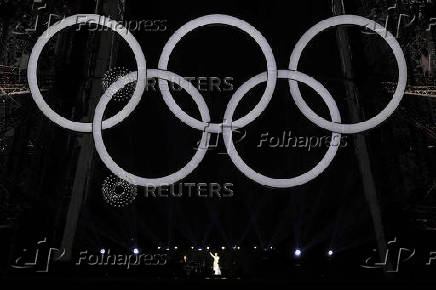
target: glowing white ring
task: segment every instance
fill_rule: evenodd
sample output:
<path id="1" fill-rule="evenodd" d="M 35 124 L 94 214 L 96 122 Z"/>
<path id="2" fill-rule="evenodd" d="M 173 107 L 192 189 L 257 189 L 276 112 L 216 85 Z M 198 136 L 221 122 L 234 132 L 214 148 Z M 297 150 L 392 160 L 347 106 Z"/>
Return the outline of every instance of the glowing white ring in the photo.
<path id="1" fill-rule="evenodd" d="M 173 34 L 165 45 L 159 60 L 158 69 L 167 70 L 170 56 L 176 44 L 189 32 L 199 27 L 214 24 L 222 24 L 236 27 L 247 33 L 257 42 L 265 56 L 267 64 L 267 87 L 259 103 L 245 116 L 234 122 L 235 126 L 242 128 L 257 118 L 267 106 L 272 97 L 275 87 L 277 79 L 277 67 L 272 50 L 267 41 L 260 32 L 248 23 L 232 16 L 217 14 L 213 14 L 197 18 L 190 21 L 181 27 Z M 163 96 L 164 100 L 176 117 L 191 127 L 201 130 L 205 130 L 211 133 L 221 133 L 223 124 L 212 123 L 207 124 L 196 119 L 190 116 L 177 105 L 169 90 L 168 83 L 159 79 L 159 87 Z"/>
<path id="2" fill-rule="evenodd" d="M 382 26 L 369 19 L 360 16 L 352 15 L 342 15 L 323 20 L 308 30 L 297 43 L 290 59 L 289 69 L 293 71 L 297 70 L 298 65 L 302 52 L 311 40 L 319 33 L 328 28 L 345 24 L 362 26 L 371 29 L 382 37 L 386 35 L 385 40 L 392 49 L 398 64 L 398 84 L 392 99 L 384 110 L 374 117 L 364 122 L 352 124 L 338 124 L 334 122 L 330 122 L 319 116 L 308 106 L 302 97 L 296 81 L 289 80 L 291 94 L 295 101 L 298 107 L 308 119 L 320 127 L 328 130 L 334 132 L 349 134 L 357 133 L 365 131 L 375 127 L 389 118 L 398 106 L 403 97 L 407 82 L 407 67 L 403 52 L 395 37 Z"/>
<path id="3" fill-rule="evenodd" d="M 110 86 L 101 98 L 96 108 L 92 126 L 94 142 L 97 151 L 101 159 L 110 171 L 120 178 L 132 184 L 142 186 L 155 186 L 155 187 L 172 184 L 184 178 L 196 168 L 204 157 L 208 147 L 210 134 L 203 131 L 201 140 L 196 152 L 192 159 L 180 170 L 167 176 L 158 178 L 144 178 L 131 174 L 120 167 L 112 159 L 107 151 L 102 138 L 101 124 L 104 112 L 108 103 L 113 95 L 127 84 L 136 80 L 136 73 L 134 72 L 120 78 Z M 204 122 L 209 122 L 210 118 L 206 103 L 196 88 L 192 84 L 181 77 L 171 72 L 159 70 L 151 69 L 147 71 L 148 78 L 156 77 L 171 81 L 178 80 L 178 84 L 192 96 L 200 111 L 201 117 Z"/>
<path id="4" fill-rule="evenodd" d="M 55 123 L 64 128 L 79 132 L 92 132 L 92 123 L 74 122 L 61 116 L 51 109 L 44 99 L 38 87 L 37 72 L 38 59 L 45 45 L 55 34 L 65 28 L 81 23 L 85 23 L 91 21 L 100 25 L 110 28 L 119 34 L 128 44 L 134 53 L 138 69 L 137 76 L 138 80 L 132 97 L 123 109 L 114 116 L 108 119 L 103 122 L 103 129 L 112 127 L 122 121 L 133 111 L 140 100 L 145 88 L 146 72 L 146 61 L 142 50 L 139 44 L 131 33 L 119 23 L 103 16 L 94 14 L 80 14 L 65 18 L 51 26 L 39 37 L 33 49 L 29 59 L 27 75 L 29 86 L 32 96 L 38 107 L 42 112 L 46 116 Z"/>
<path id="5" fill-rule="evenodd" d="M 241 172 L 249 178 L 262 185 L 278 188 L 288 188 L 302 185 L 314 179 L 328 167 L 334 158 L 339 147 L 339 143 L 335 144 L 335 140 L 340 141 L 341 135 L 337 133 L 333 133 L 331 142 L 328 150 L 320 162 L 311 170 L 299 176 L 287 179 L 275 179 L 268 177 L 256 172 L 245 163 L 239 155 L 233 143 L 232 137 L 232 120 L 233 114 L 239 102 L 246 93 L 260 83 L 265 82 L 267 77 L 265 72 L 252 78 L 241 86 L 234 94 L 227 107 L 225 114 L 225 119 L 231 126 L 223 126 L 223 136 L 228 154 L 232 161 Z M 334 100 L 325 87 L 314 79 L 302 73 L 288 70 L 278 70 L 278 78 L 294 79 L 306 84 L 316 91 L 327 105 L 331 116 L 334 122 L 341 122 L 339 111 Z"/>
<path id="6" fill-rule="evenodd" d="M 398 64 L 399 75 L 398 84 L 392 100 L 380 114 L 365 122 L 354 124 L 340 124 L 341 120 L 335 101 L 328 92 L 320 83 L 304 74 L 293 70 L 297 68 L 301 53 L 313 37 L 327 28 L 343 24 L 353 24 L 369 28 L 370 20 L 359 16 L 347 15 L 334 17 L 320 22 L 303 35 L 292 53 L 289 66 L 291 70 L 277 70 L 272 50 L 266 40 L 254 27 L 243 21 L 227 15 L 210 15 L 198 18 L 179 28 L 164 47 L 159 63 L 159 68 L 166 68 L 172 51 L 179 40 L 189 32 L 198 27 L 210 24 L 225 24 L 239 28 L 252 36 L 261 48 L 267 60 L 267 71 L 250 79 L 237 90 L 228 105 L 223 119 L 232 125 L 218 124 L 211 124 L 208 108 L 201 94 L 185 79 L 171 72 L 160 70 L 146 70 L 145 58 L 139 45 L 133 36 L 117 22 L 95 14 L 83 14 L 69 17 L 48 28 L 38 40 L 33 49 L 29 60 L 28 71 L 28 80 L 32 95 L 40 110 L 52 121 L 65 128 L 81 132 L 93 132 L 96 149 L 103 162 L 114 174 L 132 184 L 144 186 L 160 186 L 174 183 L 185 177 L 195 169 L 204 157 L 209 144 L 209 133 L 222 133 L 227 150 L 233 162 L 245 175 L 261 184 L 274 187 L 285 188 L 301 185 L 317 177 L 330 165 L 338 149 L 337 139 L 341 137 L 340 133 L 357 133 L 373 128 L 388 118 L 398 106 L 403 96 L 407 80 L 407 68 L 403 52 L 395 38 L 380 25 L 375 24 L 374 31 L 380 35 L 382 30 L 388 36 L 386 40 L 392 49 Z M 90 20 L 108 27 L 119 33 L 128 43 L 134 52 L 139 72 L 134 72 L 120 78 L 108 88 L 98 103 L 92 123 L 73 122 L 58 115 L 45 103 L 37 85 L 37 60 L 44 46 L 53 35 L 64 28 Z M 319 126 L 333 132 L 331 145 L 323 158 L 313 169 L 299 176 L 288 179 L 273 179 L 262 175 L 249 168 L 239 156 L 232 141 L 232 127 L 242 128 L 257 118 L 266 107 L 271 99 L 278 78 L 289 78 L 291 93 L 298 107 L 307 118 Z M 180 170 L 165 177 L 148 179 L 139 177 L 125 171 L 116 164 L 107 152 L 102 137 L 102 129 L 109 128 L 119 123 L 131 113 L 139 102 L 145 87 L 146 77 L 160 77 L 159 85 L 165 101 L 169 108 L 177 117 L 190 126 L 203 131 L 201 142 L 192 160 Z M 175 81 L 191 95 L 200 110 L 202 121 L 196 120 L 188 115 L 177 105 L 169 92 L 167 81 Z M 332 118 L 332 122 L 327 121 L 314 113 L 303 100 L 296 81 L 304 82 L 313 88 L 321 96 L 328 107 Z M 267 87 L 260 101 L 251 112 L 239 120 L 232 122 L 233 113 L 242 97 L 252 88 L 258 84 L 267 81 Z M 104 112 L 109 101 L 116 92 L 127 84 L 137 80 L 134 94 L 127 105 L 116 115 L 102 122 Z"/>

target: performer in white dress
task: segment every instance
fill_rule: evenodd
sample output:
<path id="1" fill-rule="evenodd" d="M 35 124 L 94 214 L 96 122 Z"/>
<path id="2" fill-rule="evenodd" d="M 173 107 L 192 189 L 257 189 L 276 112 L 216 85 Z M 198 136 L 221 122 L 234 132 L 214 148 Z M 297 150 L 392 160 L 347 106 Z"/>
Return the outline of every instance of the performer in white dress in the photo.
<path id="1" fill-rule="evenodd" d="M 213 267 L 214 275 L 221 275 L 221 271 L 219 266 L 219 262 L 220 256 L 219 258 L 218 253 L 215 253 L 214 255 L 210 252 L 211 257 L 214 259 L 213 263 Z"/>

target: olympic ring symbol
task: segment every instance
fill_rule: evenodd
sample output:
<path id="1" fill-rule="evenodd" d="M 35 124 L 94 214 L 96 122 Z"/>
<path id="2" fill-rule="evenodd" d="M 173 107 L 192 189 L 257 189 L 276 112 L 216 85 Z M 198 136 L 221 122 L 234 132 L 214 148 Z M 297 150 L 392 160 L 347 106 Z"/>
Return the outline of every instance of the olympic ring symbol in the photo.
<path id="1" fill-rule="evenodd" d="M 350 134 L 364 132 L 379 125 L 393 114 L 403 97 L 407 81 L 407 67 L 403 52 L 397 40 L 379 24 L 371 27 L 367 24 L 374 22 L 361 16 L 351 15 L 337 16 L 321 21 L 307 31 L 297 43 L 290 57 L 289 70 L 278 70 L 272 50 L 267 41 L 258 30 L 243 20 L 228 15 L 214 14 L 197 18 L 180 27 L 170 38 L 164 47 L 158 63 L 158 69 L 147 69 L 145 57 L 139 44 L 129 31 L 115 21 L 96 14 L 73 15 L 49 27 L 37 41 L 30 56 L 27 75 L 32 96 L 40 110 L 52 121 L 64 128 L 79 132 L 92 132 L 97 152 L 107 168 L 120 178 L 134 185 L 143 186 L 160 186 L 172 184 L 184 178 L 196 168 L 204 157 L 208 147 L 211 133 L 222 134 L 228 155 L 239 170 L 250 179 L 262 185 L 278 188 L 289 188 L 304 184 L 316 178 L 330 165 L 339 147 L 333 143 L 344 134 Z M 55 113 L 43 99 L 37 84 L 37 61 L 44 46 L 54 34 L 67 27 L 91 20 L 110 28 L 121 35 L 134 52 L 138 70 L 120 78 L 105 91 L 96 108 L 92 124 L 71 121 Z M 333 98 L 328 91 L 321 83 L 297 70 L 300 57 L 307 44 L 319 33 L 328 28 L 344 24 L 366 27 L 383 37 L 392 50 L 398 65 L 398 83 L 392 99 L 384 110 L 374 117 L 364 122 L 353 124 L 342 124 L 339 111 Z M 272 97 L 278 78 L 289 80 L 290 92 L 297 106 L 308 119 L 318 126 L 332 132 L 332 141 L 328 150 L 320 162 L 309 171 L 299 176 L 287 179 L 273 179 L 256 172 L 247 165 L 238 154 L 232 140 L 232 128 L 242 128 L 254 121 L 266 108 Z M 209 110 L 202 96 L 194 86 L 182 77 L 167 70 L 170 55 L 176 44 L 188 33 L 196 28 L 213 24 L 222 24 L 235 27 L 249 34 L 261 48 L 267 63 L 267 71 L 251 78 L 236 91 L 228 104 L 224 117 L 227 123 L 210 123 Z M 202 136 L 193 158 L 180 170 L 167 176 L 158 178 L 147 178 L 139 177 L 122 169 L 111 157 L 107 151 L 102 138 L 102 130 L 112 127 L 124 120 L 135 109 L 145 89 L 145 83 L 148 78 L 158 78 L 161 92 L 165 102 L 176 117 L 189 126 L 202 131 Z M 319 94 L 328 107 L 332 121 L 325 120 L 312 111 L 301 96 L 297 81 L 305 83 Z M 177 82 L 194 100 L 200 112 L 201 121 L 190 116 L 177 105 L 168 88 L 168 81 Z M 245 116 L 232 122 L 233 114 L 239 102 L 247 92 L 262 82 L 266 82 L 266 88 L 258 104 Z M 133 95 L 126 106 L 114 116 L 103 121 L 103 115 L 107 105 L 115 93 L 126 85 L 136 81 Z"/>

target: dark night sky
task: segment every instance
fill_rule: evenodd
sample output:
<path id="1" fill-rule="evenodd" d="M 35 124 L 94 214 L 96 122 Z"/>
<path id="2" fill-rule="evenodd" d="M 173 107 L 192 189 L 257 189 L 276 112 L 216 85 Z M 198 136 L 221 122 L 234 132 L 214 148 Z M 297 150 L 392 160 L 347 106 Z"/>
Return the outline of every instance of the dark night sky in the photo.
<path id="1" fill-rule="evenodd" d="M 197 182 L 233 183 L 234 197 L 219 199 L 187 198 L 155 199 L 144 198 L 142 188 L 133 206 L 121 209 L 110 208 L 101 197 L 101 184 L 110 173 L 96 155 L 91 190 L 81 211 L 75 248 L 120 248 L 168 246 L 230 246 L 236 244 L 243 246 L 272 246 L 290 248 L 298 246 L 305 248 L 320 247 L 323 251 L 330 246 L 338 250 L 354 248 L 374 239 L 372 223 L 362 190 L 352 136 L 345 136 L 348 146 L 339 149 L 338 154 L 328 169 L 316 179 L 303 186 L 282 190 L 264 187 L 250 180 L 237 170 L 227 155 L 218 153 L 226 151 L 222 140 L 218 149 L 209 151 L 200 166 L 182 182 Z M 332 15 L 329 1 L 310 0 L 285 2 L 272 0 L 245 3 L 232 1 L 204 2 L 199 3 L 187 1 L 169 4 L 162 1 L 127 1 L 125 20 L 166 20 L 166 30 L 162 32 L 133 32 L 143 50 L 149 68 L 156 68 L 161 51 L 169 37 L 182 25 L 195 18 L 212 13 L 228 14 L 247 21 L 265 36 L 273 50 L 278 68 L 287 69 L 293 46 L 308 28 Z M 201 136 L 200 132 L 185 125 L 170 112 L 159 92 L 147 92 L 131 116 L 117 127 L 104 132 L 104 139 L 109 152 L 121 167 L 139 176 L 156 177 L 166 175 L 182 167 L 194 154 L 194 147 Z M 312 168 L 321 158 L 327 148 L 318 148 L 309 152 L 303 148 L 256 148 L 263 133 L 275 136 L 291 131 L 293 136 L 329 136 L 329 132 L 319 129 L 304 117 L 294 104 L 286 80 L 279 80 L 272 100 L 261 116 L 245 128 L 246 137 L 236 146 L 243 159 L 257 171 L 271 177 L 284 178 L 298 175 Z M 248 35 L 236 29 L 217 25 L 191 31 L 177 46 L 171 56 L 168 69 L 182 76 L 232 77 L 235 90 L 248 79 L 266 70 L 266 64 L 260 49 Z M 396 80 L 395 68 L 389 69 L 392 56 L 386 52 L 386 45 L 374 36 L 364 37 L 358 29 L 350 29 L 356 74 L 355 81 L 362 96 L 361 103 L 367 117 L 373 116 L 388 103 L 391 97 L 380 89 L 380 82 Z M 330 30 L 317 37 L 303 54 L 299 69 L 323 83 L 337 102 L 344 123 L 350 120 L 343 90 L 343 82 L 334 29 Z M 393 145 L 398 143 L 392 133 L 392 127 L 399 126 L 395 114 L 390 120 L 367 133 L 378 193 L 387 209 L 395 202 L 403 202 L 403 196 L 388 189 L 399 180 L 400 173 L 387 162 L 395 159 Z M 204 92 L 204 97 L 214 122 L 221 122 L 232 92 Z M 265 87 L 264 83 L 249 92 L 239 104 L 234 117 L 243 116 L 256 105 Z M 301 85 L 304 98 L 313 109 L 324 117 L 329 118 L 326 107 L 312 90 Z M 118 60 L 113 66 L 122 66 L 132 71 L 136 70 L 133 54 L 121 39 Z M 173 93 L 177 102 L 188 114 L 199 118 L 199 113 L 189 95 L 183 92 Z M 68 72 L 58 77 L 58 81 L 66 83 L 82 78 L 80 52 L 71 63 L 77 66 L 75 76 Z M 369 63 L 363 53 L 363 44 L 371 41 L 380 52 L 372 55 L 373 59 Z M 58 128 L 55 133 L 64 138 L 81 136 Z M 352 1 L 345 1 L 349 13 L 357 13 Z M 377 63 L 385 69 L 374 71 L 372 63 Z M 79 88 L 68 88 L 69 93 Z M 396 220 L 395 215 L 386 220 Z"/>
<path id="2" fill-rule="evenodd" d="M 231 162 L 229 156 L 217 153 L 225 151 L 222 141 L 218 149 L 208 152 L 200 165 L 184 182 L 202 182 L 233 183 L 234 197 L 225 199 L 177 198 L 156 200 L 139 197 L 132 208 L 115 211 L 122 216 L 123 222 L 116 221 L 117 227 L 106 223 L 114 211 L 106 206 L 100 197 L 99 188 L 104 177 L 109 173 L 98 159 L 100 171 L 95 181 L 95 194 L 86 207 L 82 224 L 93 223 L 92 230 L 99 229 L 126 246 L 136 243 L 167 246 L 179 244 L 192 245 L 230 246 L 234 244 L 270 246 L 311 246 L 332 244 L 338 249 L 373 238 L 371 222 L 363 196 L 351 137 L 347 136 L 348 146 L 339 150 L 338 156 L 324 174 L 306 185 L 291 189 L 280 190 L 263 187 L 243 176 Z M 145 19 L 167 19 L 167 30 L 163 32 L 136 32 L 135 36 L 141 44 L 149 68 L 156 68 L 161 51 L 166 41 L 176 29 L 191 19 L 211 13 L 227 14 L 241 18 L 256 27 L 267 39 L 273 50 L 279 70 L 287 68 L 291 51 L 298 38 L 311 26 L 331 15 L 328 1 L 295 1 L 286 5 L 278 1 L 242 3 L 227 2 L 198 4 L 183 2 L 169 6 L 161 2 L 146 3 L 128 0 L 126 20 Z M 193 148 L 202 134 L 183 124 L 168 110 L 159 93 L 148 93 L 130 118 L 114 129 L 104 133 L 108 149 L 123 168 L 142 176 L 159 177 L 181 168 L 193 155 Z M 329 132 L 318 129 L 301 114 L 293 103 L 286 80 L 279 80 L 272 102 L 260 117 L 246 128 L 246 138 L 238 144 L 237 148 L 246 162 L 256 170 L 268 176 L 279 178 L 291 177 L 309 170 L 319 161 L 327 148 L 316 149 L 310 152 L 301 148 L 256 148 L 262 134 L 268 132 L 273 136 L 281 136 L 285 130 L 295 136 L 328 136 Z M 169 69 L 182 76 L 232 76 L 234 88 L 266 69 L 264 57 L 255 42 L 246 34 L 236 29 L 216 25 L 193 31 L 179 43 L 171 56 Z M 302 59 L 301 70 L 323 82 L 331 91 L 338 103 L 344 121 L 348 120 L 340 81 L 341 75 L 334 31 L 329 31 L 315 40 Z M 220 122 L 232 94 L 207 92 L 203 95 L 210 109 L 212 121 Z M 245 115 L 259 100 L 266 85 L 262 84 L 250 92 L 239 105 L 235 116 Z M 174 94 L 179 105 L 191 115 L 199 118 L 199 114 L 189 96 L 183 92 Z M 305 98 L 316 111 L 328 118 L 328 112 L 316 94 L 305 88 Z M 123 42 L 117 64 L 135 71 L 133 55 Z"/>
<path id="3" fill-rule="evenodd" d="M 69 131 L 50 121 L 38 108 L 28 91 L 16 97 L 19 112 L 0 109 L 0 210 L 0 281 L 33 283 L 33 278 L 46 285 L 101 284 L 136 282 L 146 287 L 156 283 L 208 285 L 257 284 L 273 285 L 323 282 L 323 288 L 340 280 L 357 286 L 434 279 L 434 267 L 426 264 L 435 253 L 436 215 L 435 181 L 436 99 L 424 96 L 430 86 L 436 86 L 435 74 L 426 77 L 424 65 L 418 66 L 434 47 L 436 31 L 425 33 L 430 18 L 436 16 L 435 0 L 411 4 L 400 0 L 398 10 L 385 11 L 395 0 L 343 0 L 346 14 L 354 14 L 379 20 L 392 15 L 388 28 L 394 35 L 400 13 L 421 13 L 413 25 L 399 25 L 397 39 L 404 51 L 408 69 L 408 90 L 422 85 L 421 95 L 407 92 L 397 110 L 381 125 L 358 135 L 342 135 L 341 146 L 329 167 L 315 179 L 303 185 L 287 189 L 278 189 L 260 185 L 240 172 L 228 156 L 221 134 L 211 134 L 211 142 L 219 145 L 208 150 L 198 168 L 172 187 L 181 197 L 147 197 L 144 187 L 138 187 L 136 199 L 127 207 L 115 208 L 105 200 L 102 185 L 112 174 L 97 154 L 91 134 Z M 319 22 L 333 16 L 332 0 L 174 1 L 112 0 L 43 0 L 48 5 L 38 10 L 32 0 L 0 1 L 0 43 L 1 87 L 15 82 L 24 83 L 20 90 L 26 90 L 26 71 L 3 66 L 25 61 L 37 39 L 45 29 L 48 15 L 67 16 L 92 13 L 110 14 L 112 19 L 123 14 L 122 23 L 155 22 L 155 26 L 131 31 L 141 47 L 149 69 L 157 69 L 160 56 L 167 41 L 181 26 L 194 19 L 210 14 L 226 14 L 248 22 L 264 36 L 272 49 L 278 70 L 287 69 L 294 46 L 307 30 Z M 38 84 L 48 105 L 61 115 L 76 122 L 92 122 L 94 107 L 104 92 L 104 73 L 120 68 L 133 72 L 137 70 L 134 55 L 126 42 L 112 31 L 96 31 L 84 26 L 67 28 L 50 39 L 38 60 Z M 317 35 L 305 49 L 297 70 L 317 80 L 328 89 L 337 104 L 343 123 L 352 123 L 350 87 L 356 88 L 362 121 L 372 118 L 385 108 L 392 96 L 386 83 L 396 83 L 398 75 L 394 56 L 383 38 L 363 31 L 360 27 L 347 26 L 353 74 L 346 80 L 342 66 L 337 29 L 329 29 Z M 317 165 L 328 149 L 326 140 L 332 134 L 308 120 L 297 107 L 290 93 L 288 80 L 278 79 L 271 101 L 259 117 L 232 135 L 235 146 L 241 158 L 255 171 L 272 178 L 290 178 L 303 174 Z M 103 139 L 110 156 L 125 170 L 141 177 L 156 178 L 169 175 L 186 165 L 194 155 L 202 132 L 185 124 L 169 110 L 157 85 L 144 93 L 133 113 L 117 126 L 103 131 Z M 224 25 L 209 25 L 190 32 L 174 47 L 167 69 L 183 77 L 228 79 L 231 90 L 200 90 L 210 112 L 211 122 L 221 123 L 228 104 L 236 90 L 251 78 L 266 71 L 267 63 L 260 47 L 246 32 Z M 384 239 L 377 238 L 363 179 L 368 174 L 357 149 L 363 136 L 365 140 L 381 214 Z M 323 143 L 316 148 L 296 146 L 258 146 L 266 134 L 278 140 L 284 135 L 305 140 L 315 137 Z M 261 99 L 267 83 L 262 83 L 249 91 L 238 104 L 232 120 L 245 116 Z M 125 256 L 133 257 L 139 253 L 165 257 L 165 265 L 129 268 L 120 261 Z M 329 111 L 319 95 L 308 86 L 300 83 L 303 98 L 312 110 L 330 121 Z M 189 184 L 218 184 L 225 195 L 224 185 L 231 189 L 233 196 L 200 197 L 195 189 L 188 197 Z M 171 90 L 174 100 L 190 116 L 200 120 L 200 112 L 188 92 Z M 385 274 L 387 268 L 370 269 L 363 266 L 376 266 L 385 241 L 389 262 L 401 267 L 401 272 Z M 117 256 L 117 263 L 110 265 L 88 263 L 80 266 L 76 262 L 85 250 L 88 257 Z M 206 247 L 219 254 L 222 277 L 212 276 L 212 261 Z M 40 21 L 36 31 L 15 35 L 18 26 L 32 24 L 36 12 Z M 103 119 L 112 116 L 127 103 L 110 100 Z M 12 267 L 29 260 L 36 248 L 41 257 L 32 269 Z M 65 249 L 67 255 L 61 259 L 55 258 L 55 249 Z M 37 273 L 40 266 L 51 267 L 49 273 Z M 413 256 L 405 257 L 413 248 Z M 46 238 L 47 243 L 36 243 Z"/>

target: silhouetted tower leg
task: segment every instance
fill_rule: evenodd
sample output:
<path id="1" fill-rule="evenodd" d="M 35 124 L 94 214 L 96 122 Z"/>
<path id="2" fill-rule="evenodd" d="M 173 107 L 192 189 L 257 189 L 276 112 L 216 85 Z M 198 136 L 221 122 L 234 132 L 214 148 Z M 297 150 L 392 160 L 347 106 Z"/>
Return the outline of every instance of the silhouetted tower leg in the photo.
<path id="1" fill-rule="evenodd" d="M 61 248 L 66 249 L 66 253 L 63 259 L 70 261 L 78 222 L 83 200 L 85 200 L 90 187 L 90 177 L 92 176 L 94 149 L 92 134 L 85 134 L 79 137 L 80 151 L 74 176 L 70 202 L 67 213 L 66 222 L 61 244 Z M 103 76 L 110 66 L 113 60 L 114 52 L 115 32 L 111 31 L 98 33 L 99 39 L 96 40 L 95 51 L 91 51 L 91 55 L 93 68 L 92 72 L 93 76 Z M 124 9 L 120 9 L 120 5 L 124 5 L 124 0 L 101 0 L 97 1 L 96 10 L 96 14 L 104 15 L 116 20 L 120 19 L 120 13 L 123 13 Z M 82 99 L 89 98 L 93 98 L 89 102 L 88 116 L 84 116 L 84 119 L 90 120 L 98 101 L 102 94 L 101 78 L 95 77 L 90 80 L 90 93 L 87 91 L 80 92 Z"/>
<path id="2" fill-rule="evenodd" d="M 380 206 L 379 205 L 375 183 L 372 172 L 365 136 L 361 134 L 354 135 L 355 148 L 355 152 L 357 159 L 366 200 L 367 200 L 373 223 L 380 260 L 384 261 L 386 256 L 387 246 L 382 219 Z M 347 102 L 351 120 L 354 123 L 361 122 L 361 111 L 359 103 L 359 97 L 358 90 L 353 81 L 354 78 L 352 62 L 352 54 L 350 48 L 350 40 L 345 27 L 338 27 L 336 34 L 338 48 L 340 56 L 343 75 L 346 80 L 345 85 L 345 89 L 347 96 Z M 339 15 L 345 14 L 342 0 L 332 0 L 332 5 L 333 15 Z"/>

